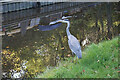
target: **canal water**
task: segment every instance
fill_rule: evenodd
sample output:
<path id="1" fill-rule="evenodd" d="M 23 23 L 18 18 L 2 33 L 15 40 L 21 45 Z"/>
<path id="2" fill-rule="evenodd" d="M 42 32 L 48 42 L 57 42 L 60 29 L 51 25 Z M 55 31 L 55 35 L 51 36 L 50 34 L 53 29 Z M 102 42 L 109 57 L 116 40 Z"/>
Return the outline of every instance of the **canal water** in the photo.
<path id="1" fill-rule="evenodd" d="M 62 60 L 66 61 L 66 58 L 72 57 L 72 53 L 69 48 L 68 44 L 67 40 L 68 42 L 66 31 L 66 24 L 62 24 L 62 25 L 55 29 L 48 31 L 40 31 L 37 25 L 36 27 L 35 27 L 26 31 L 25 35 L 21 35 L 21 33 L 12 34 L 11 36 L 6 36 L 8 35 L 3 36 L 3 56 L 3 72 L 10 72 L 11 74 L 7 75 L 7 77 L 11 77 L 11 76 L 12 72 L 11 70 L 16 70 L 16 72 L 20 72 L 20 71 L 24 70 L 25 74 L 19 77 L 33 77 L 39 73 L 41 73 L 45 71 L 46 69 L 51 67 L 58 66 L 59 62 Z M 107 20 L 106 15 L 102 15 L 103 17 L 103 23 L 105 23 L 104 27 L 103 29 L 98 21 L 97 27 L 96 25 L 96 21 L 97 7 L 91 7 L 93 8 L 86 9 L 76 13 L 72 14 L 73 17 L 69 19 L 70 23 L 70 31 L 79 41 L 82 48 L 82 51 L 89 45 L 93 43 L 97 44 L 103 40 L 109 40 L 115 37 L 116 36 L 118 36 L 118 26 L 116 18 L 118 14 L 114 12 L 113 15 L 115 16 L 113 19 L 113 26 L 111 29 L 110 35 L 108 35 L 108 33 Z M 43 24 L 44 22 L 44 25 L 48 25 L 47 23 L 45 24 L 46 21 L 44 20 L 42 21 L 41 21 L 39 25 Z M 104 12 L 105 10 L 102 12 L 105 14 Z M 49 22 L 49 18 L 46 19 L 47 20 L 48 19 Z M 22 66 L 24 63 L 24 67 Z"/>

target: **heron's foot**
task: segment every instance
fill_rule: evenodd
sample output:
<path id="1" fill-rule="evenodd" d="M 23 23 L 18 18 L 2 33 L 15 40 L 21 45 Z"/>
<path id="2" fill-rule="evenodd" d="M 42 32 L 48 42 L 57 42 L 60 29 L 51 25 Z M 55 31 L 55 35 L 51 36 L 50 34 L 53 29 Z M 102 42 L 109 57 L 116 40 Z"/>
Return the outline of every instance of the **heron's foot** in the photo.
<path id="1" fill-rule="evenodd" d="M 74 59 L 74 63 L 77 64 L 78 62 L 78 58 L 76 56 Z"/>
<path id="2" fill-rule="evenodd" d="M 71 63 L 74 63 L 74 59 L 73 56 L 70 60 Z"/>
<path id="3" fill-rule="evenodd" d="M 69 61 L 72 63 L 74 63 L 74 60 L 72 59 Z"/>
<path id="4" fill-rule="evenodd" d="M 75 62 L 75 64 L 78 64 L 78 59 L 76 59 Z"/>
<path id="5" fill-rule="evenodd" d="M 74 58 L 70 61 L 73 63 L 77 62 L 76 61 Z"/>
<path id="6" fill-rule="evenodd" d="M 71 62 L 75 64 L 79 63 L 78 62 L 77 60 L 72 60 Z"/>

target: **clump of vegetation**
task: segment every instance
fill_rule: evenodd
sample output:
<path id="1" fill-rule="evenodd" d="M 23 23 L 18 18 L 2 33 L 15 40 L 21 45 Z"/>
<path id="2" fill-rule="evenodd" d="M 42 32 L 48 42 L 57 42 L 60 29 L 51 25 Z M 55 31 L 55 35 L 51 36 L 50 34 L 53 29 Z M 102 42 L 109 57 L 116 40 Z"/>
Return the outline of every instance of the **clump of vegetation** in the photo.
<path id="1" fill-rule="evenodd" d="M 76 57 L 74 58 L 74 62 L 72 64 L 71 59 L 73 58 L 69 58 L 68 61 L 64 61 L 60 64 L 59 65 L 58 67 L 52 69 L 48 69 L 47 71 L 42 74 L 38 75 L 37 78 L 118 78 L 118 71 L 119 73 L 118 68 L 119 68 L 118 65 L 118 38 L 114 38 L 114 39 L 108 41 L 104 41 L 98 44 L 94 44 L 94 43 L 88 46 L 83 52 L 83 58 L 78 60 L 76 60 L 75 61 Z"/>

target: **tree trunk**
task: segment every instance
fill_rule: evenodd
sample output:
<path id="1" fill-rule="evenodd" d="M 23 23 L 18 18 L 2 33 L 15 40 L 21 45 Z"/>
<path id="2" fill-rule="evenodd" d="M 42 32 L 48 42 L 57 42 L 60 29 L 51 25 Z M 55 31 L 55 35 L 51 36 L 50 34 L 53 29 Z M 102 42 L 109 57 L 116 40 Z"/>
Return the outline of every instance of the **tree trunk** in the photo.
<path id="1" fill-rule="evenodd" d="M 98 27 L 98 11 L 96 9 L 96 17 L 95 26 Z"/>
<path id="2" fill-rule="evenodd" d="M 100 5 L 98 13 L 99 14 L 99 18 L 102 30 L 102 34 L 104 30 L 104 26 L 102 16 L 102 12 L 101 5 Z"/>
<path id="3" fill-rule="evenodd" d="M 108 27 L 108 31 L 107 35 L 110 40 L 112 38 L 112 34 L 110 30 L 113 25 L 112 22 L 112 15 L 111 8 L 112 4 L 111 6 L 112 3 L 107 3 L 107 21 Z"/>

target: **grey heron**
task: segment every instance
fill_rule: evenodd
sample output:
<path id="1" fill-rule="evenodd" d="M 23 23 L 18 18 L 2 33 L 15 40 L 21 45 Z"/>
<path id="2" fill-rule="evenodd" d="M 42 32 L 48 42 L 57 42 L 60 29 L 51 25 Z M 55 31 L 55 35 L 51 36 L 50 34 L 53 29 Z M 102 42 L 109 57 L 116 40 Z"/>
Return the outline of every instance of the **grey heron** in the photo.
<path id="1" fill-rule="evenodd" d="M 60 22 L 63 23 L 67 23 L 66 33 L 67 33 L 68 40 L 69 48 L 71 49 L 72 53 L 74 53 L 80 60 L 82 58 L 82 54 L 80 44 L 76 37 L 71 34 L 69 30 L 70 26 L 70 21 L 66 18 L 68 17 L 62 17 L 62 19 L 51 22 L 50 21 L 50 25 L 52 25 Z"/>

